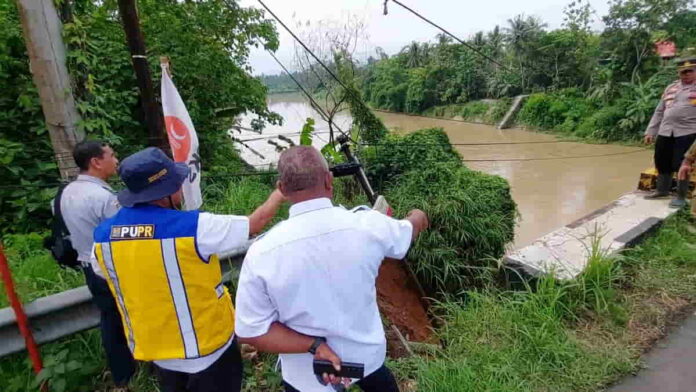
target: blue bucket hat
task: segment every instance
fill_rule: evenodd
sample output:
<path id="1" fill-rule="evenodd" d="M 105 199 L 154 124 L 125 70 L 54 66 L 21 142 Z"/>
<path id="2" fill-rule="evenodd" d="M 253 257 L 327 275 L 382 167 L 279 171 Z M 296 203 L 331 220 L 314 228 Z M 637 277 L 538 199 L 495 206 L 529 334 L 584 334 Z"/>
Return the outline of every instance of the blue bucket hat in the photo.
<path id="1" fill-rule="evenodd" d="M 118 201 L 122 206 L 131 207 L 136 204 L 149 202 L 170 196 L 178 191 L 189 174 L 189 168 L 186 164 L 174 162 L 159 148 L 149 147 L 126 158 L 121 162 L 118 172 L 120 177 L 128 188 L 118 193 Z"/>

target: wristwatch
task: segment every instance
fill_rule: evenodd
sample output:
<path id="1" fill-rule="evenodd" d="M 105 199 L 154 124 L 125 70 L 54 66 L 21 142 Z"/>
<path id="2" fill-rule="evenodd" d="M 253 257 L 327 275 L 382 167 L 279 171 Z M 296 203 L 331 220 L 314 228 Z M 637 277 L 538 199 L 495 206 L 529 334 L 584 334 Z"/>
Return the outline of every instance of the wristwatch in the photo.
<path id="1" fill-rule="evenodd" d="M 316 354 L 316 351 L 321 344 L 326 342 L 326 339 L 322 337 L 315 337 L 315 338 L 312 344 L 308 350 L 308 352 L 314 355 Z"/>

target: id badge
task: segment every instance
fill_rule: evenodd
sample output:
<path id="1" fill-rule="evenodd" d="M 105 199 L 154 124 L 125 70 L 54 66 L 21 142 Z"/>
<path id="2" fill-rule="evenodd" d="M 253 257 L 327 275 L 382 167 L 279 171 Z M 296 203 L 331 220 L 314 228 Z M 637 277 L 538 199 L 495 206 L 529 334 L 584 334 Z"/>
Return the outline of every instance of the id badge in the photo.
<path id="1" fill-rule="evenodd" d="M 696 92 L 692 92 L 688 95 L 688 99 L 692 105 L 696 106 Z"/>

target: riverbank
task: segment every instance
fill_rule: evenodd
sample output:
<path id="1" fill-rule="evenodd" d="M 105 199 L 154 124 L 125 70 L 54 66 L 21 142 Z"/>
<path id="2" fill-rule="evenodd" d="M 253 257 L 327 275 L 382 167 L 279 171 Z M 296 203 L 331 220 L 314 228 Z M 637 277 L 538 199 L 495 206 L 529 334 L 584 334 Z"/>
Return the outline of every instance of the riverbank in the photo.
<path id="1" fill-rule="evenodd" d="M 630 132 L 625 134 L 620 132 L 618 123 L 623 119 L 615 116 L 608 125 L 609 119 L 603 118 L 609 115 L 607 110 L 595 113 L 599 108 L 590 107 L 587 103 L 580 104 L 578 108 L 572 109 L 577 102 L 565 102 L 562 93 L 537 93 L 530 96 L 522 105 L 521 110 L 512 118 L 512 127 L 528 131 L 552 135 L 564 141 L 592 144 L 608 144 L 634 147 L 643 146 L 641 139 L 642 133 Z M 503 98 L 498 100 L 490 99 L 473 101 L 463 104 L 455 104 L 432 107 L 418 113 L 397 112 L 373 107 L 376 112 L 396 114 L 408 116 L 495 126 L 500 122 L 512 104 L 512 98 Z M 560 99 L 554 108 L 549 101 L 554 99 Z M 584 113 L 580 116 L 572 110 L 578 110 Z M 618 111 L 613 109 L 612 113 Z"/>
<path id="2" fill-rule="evenodd" d="M 468 302 L 440 304 L 444 324 L 440 332 L 445 348 L 434 355 L 395 362 L 394 367 L 405 386 L 416 386 L 419 392 L 458 390 L 494 391 L 598 391 L 640 368 L 640 356 L 696 306 L 696 246 L 696 228 L 686 213 L 681 213 L 667 221 L 655 235 L 640 246 L 616 258 L 607 258 L 598 253 L 592 259 L 586 272 L 577 279 L 561 283 L 544 278 L 534 290 L 512 292 L 493 287 L 468 293 Z"/>

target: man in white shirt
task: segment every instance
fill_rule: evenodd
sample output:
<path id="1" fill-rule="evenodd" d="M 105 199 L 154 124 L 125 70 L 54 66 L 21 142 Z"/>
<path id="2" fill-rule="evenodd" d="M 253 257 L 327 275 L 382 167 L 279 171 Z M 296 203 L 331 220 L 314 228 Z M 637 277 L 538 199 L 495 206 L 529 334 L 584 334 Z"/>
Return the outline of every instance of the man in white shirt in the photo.
<path id="1" fill-rule="evenodd" d="M 93 266 L 90 262 L 93 243 L 93 231 L 100 223 L 116 214 L 120 208 L 116 195 L 106 181 L 117 173 L 118 160 L 111 147 L 101 141 L 90 140 L 77 143 L 72 154 L 81 172 L 76 180 L 68 184 L 63 191 L 60 198 L 60 209 L 66 226 L 69 232 L 72 245 L 76 251 L 85 276 L 86 283 L 93 297 L 93 301 L 100 312 L 100 325 L 102 342 L 114 384 L 113 392 L 127 391 L 127 386 L 136 369 L 135 362 L 127 345 L 123 330 L 122 323 L 115 301 L 109 290 L 107 283 L 103 278 L 95 274 Z"/>
<path id="2" fill-rule="evenodd" d="M 403 259 L 415 237 L 428 226 L 427 216 L 420 210 L 411 211 L 404 220 L 396 220 L 374 211 L 352 212 L 332 204 L 333 178 L 323 157 L 314 147 L 298 146 L 287 150 L 280 156 L 278 188 L 292 204 L 289 219 L 277 225 L 252 245 L 246 256 L 240 276 L 236 299 L 236 333 L 241 343 L 251 344 L 261 351 L 280 354 L 285 391 L 317 392 L 334 390 L 325 383 L 342 381 L 332 376 L 319 381 L 313 371 L 313 359 L 330 360 L 338 370 L 341 361 L 364 363 L 364 378 L 356 382 L 365 392 L 384 392 L 399 391 L 392 373 L 384 365 L 386 354 L 386 340 L 377 304 L 375 281 L 383 258 Z"/>

